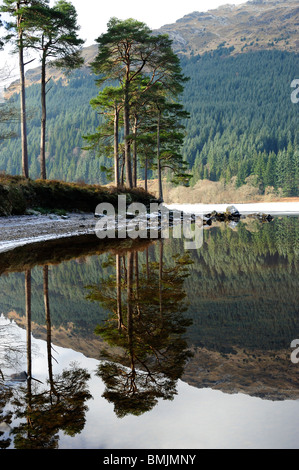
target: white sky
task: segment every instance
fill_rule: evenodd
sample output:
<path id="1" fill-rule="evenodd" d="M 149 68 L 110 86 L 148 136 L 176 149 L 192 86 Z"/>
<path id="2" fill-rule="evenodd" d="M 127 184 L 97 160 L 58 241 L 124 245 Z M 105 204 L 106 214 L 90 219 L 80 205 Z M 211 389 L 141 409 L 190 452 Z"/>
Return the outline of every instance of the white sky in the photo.
<path id="1" fill-rule="evenodd" d="M 205 11 L 214 9 L 224 4 L 233 4 L 238 5 L 246 2 L 246 0 L 185 0 L 181 1 L 171 0 L 151 0 L 147 3 L 140 0 L 112 0 L 108 1 L 90 0 L 69 0 L 76 8 L 78 15 L 78 22 L 81 27 L 80 33 L 80 37 L 86 41 L 84 45 L 88 46 L 94 43 L 96 38 L 106 31 L 108 21 L 114 16 L 120 19 L 134 18 L 145 23 L 152 29 L 157 29 L 166 24 L 170 24 L 186 15 L 195 11 Z M 0 51 L 0 70 L 7 64 L 10 69 L 13 69 L 12 76 L 13 81 L 17 78 L 17 57 L 10 54 L 6 47 L 5 51 Z M 38 65 L 35 60 L 28 68 L 32 68 Z M 3 82 L 0 81 L 0 94 Z M 50 0 L 52 6 L 56 0 Z"/>
<path id="2" fill-rule="evenodd" d="M 106 26 L 110 18 L 115 16 L 120 19 L 134 18 L 145 23 L 152 29 L 156 29 L 166 24 L 173 23 L 187 14 L 197 11 L 205 11 L 216 8 L 224 4 L 234 4 L 238 5 L 246 2 L 246 0 L 237 0 L 233 1 L 225 0 L 185 0 L 181 1 L 175 0 L 151 0 L 148 2 L 137 0 L 112 0 L 103 2 L 98 0 L 72 0 L 72 3 L 76 8 L 78 15 L 78 21 L 81 26 L 81 37 L 87 40 L 86 45 L 93 44 L 98 36 L 106 31 Z M 51 1 L 52 5 L 56 2 Z"/>

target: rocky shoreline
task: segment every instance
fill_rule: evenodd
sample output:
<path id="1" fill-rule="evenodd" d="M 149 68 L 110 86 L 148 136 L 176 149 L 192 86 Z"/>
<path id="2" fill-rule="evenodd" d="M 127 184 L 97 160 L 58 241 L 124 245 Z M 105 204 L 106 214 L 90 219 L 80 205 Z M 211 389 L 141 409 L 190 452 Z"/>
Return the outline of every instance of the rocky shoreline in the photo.
<path id="1" fill-rule="evenodd" d="M 54 213 L 44 215 L 33 211 L 27 215 L 0 217 L 0 253 L 31 243 L 44 242 L 57 239 L 96 234 L 96 226 L 98 221 L 103 215 L 95 216 L 95 213 L 67 213 L 60 215 Z M 229 206 L 223 211 L 219 212 L 214 210 L 203 215 L 203 225 L 211 226 L 215 222 L 220 222 L 236 224 L 244 218 L 253 217 L 265 223 L 270 223 L 273 219 L 271 214 L 258 212 L 250 214 L 243 215 L 233 206 Z M 170 210 L 169 215 L 169 224 L 173 226 L 173 213 L 181 214 L 182 218 L 178 217 L 176 221 L 180 222 L 187 213 L 179 210 Z M 187 214 L 191 221 L 196 221 L 197 215 L 192 213 Z M 134 214 L 127 214 L 127 220 L 134 218 Z M 149 219 L 156 214 L 148 214 Z"/>

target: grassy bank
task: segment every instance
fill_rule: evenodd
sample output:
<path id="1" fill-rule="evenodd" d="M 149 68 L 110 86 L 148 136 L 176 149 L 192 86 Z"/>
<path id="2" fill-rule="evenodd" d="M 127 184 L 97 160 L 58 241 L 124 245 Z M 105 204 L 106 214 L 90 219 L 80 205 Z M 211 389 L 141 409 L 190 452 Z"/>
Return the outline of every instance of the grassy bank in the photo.
<path id="1" fill-rule="evenodd" d="M 90 185 L 79 183 L 66 183 L 61 181 L 33 180 L 28 179 L 18 176 L 0 175 L 0 216 L 21 215 L 25 214 L 30 209 L 37 210 L 42 212 L 61 211 L 73 212 L 76 211 L 93 213 L 97 205 L 103 202 L 108 202 L 117 207 L 118 199 L 118 195 L 122 194 L 127 196 L 127 203 L 140 202 L 148 206 L 155 197 L 140 188 L 130 190 L 125 188 L 117 190 L 112 187 L 104 187 L 97 185 Z"/>
<path id="2" fill-rule="evenodd" d="M 248 177 L 247 183 L 237 188 L 236 185 L 236 178 L 232 178 L 231 182 L 227 183 L 220 181 L 216 182 L 207 180 L 200 180 L 192 187 L 175 186 L 165 180 L 163 183 L 164 193 L 164 200 L 166 204 L 175 204 L 179 203 L 192 204 L 215 204 L 222 203 L 226 204 L 243 203 L 282 202 L 299 202 L 299 197 L 285 197 L 282 191 L 277 191 L 271 187 L 267 187 L 265 193 L 261 194 L 259 190 Z M 158 195 L 158 184 L 157 180 L 150 180 L 148 183 L 148 188 L 151 193 L 156 196 Z M 139 183 L 142 187 L 143 182 Z"/>

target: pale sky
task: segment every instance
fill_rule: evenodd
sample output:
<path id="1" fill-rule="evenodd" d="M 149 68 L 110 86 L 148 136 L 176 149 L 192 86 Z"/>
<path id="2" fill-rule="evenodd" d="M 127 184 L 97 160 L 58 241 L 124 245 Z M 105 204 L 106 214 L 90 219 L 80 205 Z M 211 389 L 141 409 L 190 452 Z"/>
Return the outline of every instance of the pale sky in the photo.
<path id="1" fill-rule="evenodd" d="M 214 9 L 224 4 L 233 4 L 238 5 L 246 2 L 246 0 L 185 0 L 181 1 L 167 0 L 152 0 L 145 2 L 138 0 L 104 0 L 103 2 L 98 0 L 69 0 L 76 8 L 78 15 L 78 22 L 81 27 L 80 33 L 80 37 L 86 41 L 84 46 L 88 46 L 94 43 L 96 38 L 106 31 L 108 22 L 112 17 L 116 17 L 120 19 L 134 18 L 145 23 L 152 29 L 156 29 L 166 24 L 172 23 L 186 15 L 195 11 L 205 11 Z M 4 51 L 0 51 L 0 70 L 7 64 L 10 69 L 13 69 L 12 75 L 12 79 L 16 80 L 17 68 L 17 57 L 10 54 L 7 47 Z M 38 62 L 34 61 L 28 68 L 33 68 L 38 66 Z M 3 83 L 0 77 L 0 95 Z M 51 5 L 55 4 L 55 0 L 50 0 Z"/>
<path id="2" fill-rule="evenodd" d="M 166 24 L 173 23 L 187 14 L 197 11 L 205 11 L 216 8 L 224 4 L 233 4 L 238 5 L 246 2 L 246 0 L 237 0 L 233 1 L 225 0 L 185 0 L 181 1 L 173 0 L 152 0 L 145 2 L 138 0 L 114 0 L 102 2 L 98 0 L 72 0 L 72 3 L 76 8 L 78 15 L 78 21 L 81 26 L 81 37 L 86 40 L 86 45 L 93 44 L 98 36 L 106 31 L 106 26 L 110 18 L 115 16 L 120 19 L 134 18 L 145 23 L 152 29 L 156 29 Z M 54 0 L 50 3 L 55 4 Z"/>

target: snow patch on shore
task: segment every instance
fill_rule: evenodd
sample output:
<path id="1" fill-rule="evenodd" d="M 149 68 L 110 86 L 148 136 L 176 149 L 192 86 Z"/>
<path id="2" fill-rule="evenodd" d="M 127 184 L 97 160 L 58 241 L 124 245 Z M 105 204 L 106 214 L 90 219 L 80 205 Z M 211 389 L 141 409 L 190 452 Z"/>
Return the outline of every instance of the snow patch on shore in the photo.
<path id="1" fill-rule="evenodd" d="M 33 236 L 29 238 L 25 238 L 17 240 L 10 241 L 4 242 L 0 242 L 0 253 L 2 253 L 18 247 L 20 246 L 24 246 L 29 244 L 49 241 L 76 236 L 82 235 L 86 235 L 90 233 L 94 233 L 94 229 L 93 229 L 83 232 L 85 233 L 79 232 L 67 232 L 63 234 L 53 234 L 38 236 Z"/>
<path id="2" fill-rule="evenodd" d="M 35 216 L 16 216 L 0 218 L 0 253 L 6 252 L 15 248 L 33 243 L 44 242 L 57 239 L 65 238 L 82 235 L 94 234 L 95 224 L 94 214 L 70 214 L 64 218 L 53 215 L 47 216 L 43 215 Z"/>
<path id="3" fill-rule="evenodd" d="M 239 203 L 233 204 L 177 204 L 165 205 L 169 209 L 175 209 L 183 211 L 187 213 L 202 214 L 207 214 L 213 212 L 211 211 L 224 212 L 227 207 L 233 205 L 240 213 L 245 215 L 261 213 L 268 214 L 275 216 L 282 215 L 299 215 L 299 202 L 272 202 L 274 203 L 269 203 L 237 204 Z"/>

